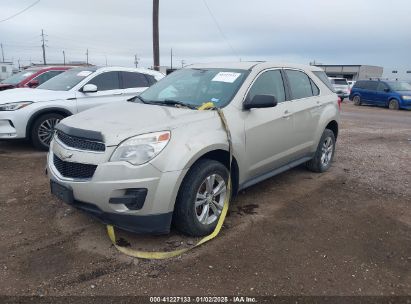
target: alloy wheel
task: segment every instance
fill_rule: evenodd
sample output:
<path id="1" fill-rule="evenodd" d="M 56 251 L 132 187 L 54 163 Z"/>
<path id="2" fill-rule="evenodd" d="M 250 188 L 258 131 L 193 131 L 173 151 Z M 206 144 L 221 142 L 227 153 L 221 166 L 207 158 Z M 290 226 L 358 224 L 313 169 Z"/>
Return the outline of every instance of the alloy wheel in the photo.
<path id="1" fill-rule="evenodd" d="M 209 225 L 215 222 L 218 218 L 221 213 L 224 206 L 224 202 L 227 194 L 227 189 L 226 184 L 224 180 L 220 175 L 216 174 L 212 174 L 204 179 L 199 188 L 197 192 L 196 198 L 194 206 L 196 216 L 199 222 L 204 225 Z"/>
<path id="2" fill-rule="evenodd" d="M 38 137 L 41 143 L 45 145 L 45 146 L 49 146 L 54 133 L 55 127 L 59 122 L 61 120 L 58 118 L 51 118 L 44 120 L 40 125 L 38 129 Z"/>
<path id="3" fill-rule="evenodd" d="M 321 150 L 322 151 L 321 158 L 321 163 L 323 167 L 324 167 L 328 166 L 332 158 L 334 149 L 333 141 L 331 137 L 327 137 L 324 141 Z"/>

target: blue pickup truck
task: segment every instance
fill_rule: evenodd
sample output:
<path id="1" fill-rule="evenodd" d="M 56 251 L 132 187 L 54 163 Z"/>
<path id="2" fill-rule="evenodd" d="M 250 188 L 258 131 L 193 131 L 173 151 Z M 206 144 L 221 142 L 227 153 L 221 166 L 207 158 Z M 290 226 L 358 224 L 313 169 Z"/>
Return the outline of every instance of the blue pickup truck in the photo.
<path id="1" fill-rule="evenodd" d="M 387 107 L 394 110 L 403 109 L 411 110 L 411 84 L 401 81 L 379 80 L 358 80 L 351 90 L 349 98 L 356 105 L 368 104 L 369 105 L 375 105 Z"/>

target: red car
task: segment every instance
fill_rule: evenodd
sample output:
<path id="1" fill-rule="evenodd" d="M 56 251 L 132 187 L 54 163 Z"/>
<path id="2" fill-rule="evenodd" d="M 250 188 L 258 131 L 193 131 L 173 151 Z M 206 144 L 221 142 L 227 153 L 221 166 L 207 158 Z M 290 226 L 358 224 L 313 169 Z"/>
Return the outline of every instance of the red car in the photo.
<path id="1" fill-rule="evenodd" d="M 13 75 L 10 77 L 0 82 L 0 91 L 15 88 L 34 88 L 50 79 L 73 67 L 70 66 L 54 66 L 52 67 L 32 67 Z"/>

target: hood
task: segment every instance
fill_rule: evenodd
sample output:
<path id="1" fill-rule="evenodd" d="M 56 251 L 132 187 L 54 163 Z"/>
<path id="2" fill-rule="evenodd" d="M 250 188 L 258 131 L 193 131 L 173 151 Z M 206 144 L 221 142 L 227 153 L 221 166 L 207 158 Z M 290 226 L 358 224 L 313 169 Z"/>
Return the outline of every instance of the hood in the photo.
<path id="1" fill-rule="evenodd" d="M 102 133 L 105 142 L 107 146 L 112 146 L 117 145 L 124 140 L 130 137 L 146 133 L 167 130 L 171 130 L 197 121 L 215 118 L 219 119 L 214 111 L 200 111 L 176 107 L 151 105 L 129 102 L 118 102 L 120 103 L 111 104 L 94 108 L 66 118 L 60 123 L 66 126 L 91 131 L 96 131 Z"/>
<path id="2" fill-rule="evenodd" d="M 47 101 L 66 99 L 71 97 L 75 97 L 74 92 L 68 91 L 55 91 L 39 89 L 21 88 L 15 88 L 17 89 L 7 90 L 0 92 L 0 104 L 22 101 L 30 101 L 34 102 Z"/>
<path id="3" fill-rule="evenodd" d="M 400 95 L 405 96 L 411 96 L 411 91 L 397 91 Z"/>
<path id="4" fill-rule="evenodd" d="M 4 83 L 0 83 L 0 91 L 6 90 L 8 89 L 15 88 L 15 85 Z"/>

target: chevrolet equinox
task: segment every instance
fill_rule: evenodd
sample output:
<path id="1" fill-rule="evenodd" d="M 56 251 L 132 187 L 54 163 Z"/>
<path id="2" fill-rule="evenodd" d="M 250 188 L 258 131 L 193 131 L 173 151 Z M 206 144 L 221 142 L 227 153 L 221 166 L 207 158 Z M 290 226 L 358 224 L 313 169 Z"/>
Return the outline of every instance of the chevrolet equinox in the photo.
<path id="1" fill-rule="evenodd" d="M 216 225 L 228 193 L 227 185 L 230 166 L 233 195 L 243 189 L 303 163 L 313 172 L 324 172 L 329 168 L 333 159 L 338 132 L 339 104 L 337 95 L 330 89 L 331 85 L 323 71 L 315 66 L 288 65 L 260 62 L 238 62 L 225 64 L 200 64 L 187 67 L 173 73 L 137 96 L 128 100 L 95 108 L 66 118 L 57 125 L 48 156 L 48 170 L 52 193 L 67 203 L 97 217 L 104 222 L 130 231 L 144 233 L 168 233 L 172 224 L 183 233 L 194 236 L 202 236 L 210 233 Z M 202 105 L 210 102 L 223 111 L 232 137 L 233 155 L 231 166 L 226 132 L 216 110 L 197 110 Z"/>

